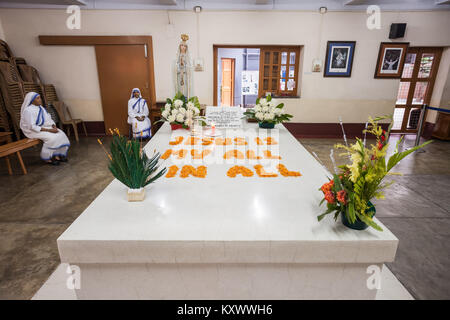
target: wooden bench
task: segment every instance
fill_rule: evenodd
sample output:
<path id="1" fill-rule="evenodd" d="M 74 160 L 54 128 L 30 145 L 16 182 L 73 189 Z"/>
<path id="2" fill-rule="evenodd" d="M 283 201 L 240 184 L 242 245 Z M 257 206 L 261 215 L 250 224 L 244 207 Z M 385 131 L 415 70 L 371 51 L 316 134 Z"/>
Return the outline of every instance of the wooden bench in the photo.
<path id="1" fill-rule="evenodd" d="M 12 143 L 10 138 L 6 140 L 9 143 L 0 146 L 0 158 L 6 157 L 6 161 L 9 175 L 12 175 L 12 170 L 9 155 L 16 153 L 20 163 L 23 173 L 24 174 L 28 174 L 22 158 L 20 151 L 31 147 L 36 145 L 40 143 L 40 140 L 36 139 L 30 139 L 28 138 L 13 142 Z M 2 141 L 5 135 L 1 135 L 0 141 Z"/>

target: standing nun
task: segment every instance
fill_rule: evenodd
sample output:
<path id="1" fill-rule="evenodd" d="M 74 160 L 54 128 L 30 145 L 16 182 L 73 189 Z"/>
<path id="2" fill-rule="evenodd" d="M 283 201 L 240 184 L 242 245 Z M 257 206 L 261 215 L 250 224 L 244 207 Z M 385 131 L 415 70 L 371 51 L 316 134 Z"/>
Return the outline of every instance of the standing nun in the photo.
<path id="1" fill-rule="evenodd" d="M 42 105 L 42 101 L 40 95 L 34 92 L 29 92 L 25 97 L 24 101 L 21 108 L 21 112 L 20 127 L 26 137 L 31 138 L 35 138 L 43 141 L 43 145 L 40 156 L 46 162 L 57 166 L 60 162 L 67 162 L 67 154 L 70 143 L 64 132 L 57 128 L 55 123 L 52 119 L 50 115 Z"/>
<path id="2" fill-rule="evenodd" d="M 148 117 L 149 111 L 146 100 L 142 98 L 141 91 L 137 88 L 133 88 L 130 98 L 128 102 L 128 123 L 132 126 L 133 136 L 135 138 L 151 138 L 151 123 Z"/>

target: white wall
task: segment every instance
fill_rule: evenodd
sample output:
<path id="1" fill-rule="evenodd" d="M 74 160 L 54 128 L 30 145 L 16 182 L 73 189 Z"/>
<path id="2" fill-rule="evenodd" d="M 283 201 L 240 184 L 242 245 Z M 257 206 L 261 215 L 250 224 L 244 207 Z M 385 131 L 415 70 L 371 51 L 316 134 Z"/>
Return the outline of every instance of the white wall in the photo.
<path id="1" fill-rule="evenodd" d="M 37 35 L 152 35 L 155 63 L 156 95 L 159 101 L 173 94 L 171 68 L 181 33 L 190 34 L 190 53 L 195 58 L 198 44 L 199 51 L 205 62 L 204 71 L 194 73 L 194 86 L 201 103 L 213 104 L 213 44 L 272 44 L 303 45 L 299 93 L 301 99 L 283 99 L 289 112 L 293 114 L 295 122 L 337 122 L 338 116 L 342 115 L 344 122 L 365 122 L 368 115 L 382 115 L 393 111 L 399 80 L 373 79 L 380 41 L 387 41 L 391 22 L 408 22 L 407 33 L 403 41 L 409 41 L 412 46 L 450 46 L 450 12 L 382 12 L 380 30 L 367 30 L 366 25 L 367 15 L 363 12 L 330 12 L 324 15 L 322 40 L 319 39 L 320 14 L 315 12 L 275 12 L 235 11 L 231 12 L 215 11 L 202 12 L 200 16 L 200 44 L 196 32 L 196 20 L 194 12 L 180 11 L 170 11 L 170 18 L 176 29 L 172 38 L 166 31 L 168 20 L 166 11 L 102 10 L 82 11 L 81 30 L 68 30 L 65 26 L 66 12 L 61 10 L 0 9 L 0 17 L 9 44 L 16 56 L 22 56 L 39 70 L 45 82 L 55 84 L 59 93 L 70 105 L 75 116 L 90 120 L 103 120 L 94 50 L 90 47 L 39 46 Z M 321 73 L 310 73 L 311 65 L 319 50 L 319 58 L 324 60 L 327 40 L 356 40 L 352 78 L 324 78 Z M 444 55 L 441 64 L 449 63 L 450 56 Z"/>
<path id="2" fill-rule="evenodd" d="M 5 38 L 2 22 L 0 18 L 0 39 L 2 40 L 6 40 Z"/>
<path id="3" fill-rule="evenodd" d="M 450 95 L 450 46 L 443 51 L 439 68 L 436 78 L 432 96 L 430 100 L 430 106 L 435 107 L 450 109 L 449 101 Z M 433 123 L 437 122 L 438 112 L 433 110 L 429 110 L 427 114 L 426 121 Z"/>

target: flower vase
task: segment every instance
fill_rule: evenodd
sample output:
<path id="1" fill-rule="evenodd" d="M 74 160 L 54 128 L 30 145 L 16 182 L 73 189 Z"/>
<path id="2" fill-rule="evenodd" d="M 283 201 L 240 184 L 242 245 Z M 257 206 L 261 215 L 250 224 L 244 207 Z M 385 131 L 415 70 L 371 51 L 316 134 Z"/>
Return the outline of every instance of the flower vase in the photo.
<path id="1" fill-rule="evenodd" d="M 174 123 L 169 124 L 171 125 L 171 127 L 172 131 L 180 129 L 183 129 L 183 125 Z"/>
<path id="2" fill-rule="evenodd" d="M 129 188 L 127 194 L 127 198 L 128 202 L 134 202 L 143 201 L 145 198 L 145 188 L 141 188 L 137 189 Z"/>
<path id="3" fill-rule="evenodd" d="M 274 123 L 264 122 L 259 122 L 259 128 L 269 129 L 273 129 L 275 124 Z"/>
<path id="4" fill-rule="evenodd" d="M 349 228 L 356 230 L 364 230 L 368 228 L 368 225 L 357 217 L 356 216 L 356 220 L 353 224 L 348 220 L 345 214 L 346 213 L 341 213 L 341 219 L 343 224 Z M 370 214 L 371 217 L 375 216 L 376 212 L 375 206 L 369 201 L 368 204 L 368 208 L 366 208 L 365 212 L 369 214 Z"/>

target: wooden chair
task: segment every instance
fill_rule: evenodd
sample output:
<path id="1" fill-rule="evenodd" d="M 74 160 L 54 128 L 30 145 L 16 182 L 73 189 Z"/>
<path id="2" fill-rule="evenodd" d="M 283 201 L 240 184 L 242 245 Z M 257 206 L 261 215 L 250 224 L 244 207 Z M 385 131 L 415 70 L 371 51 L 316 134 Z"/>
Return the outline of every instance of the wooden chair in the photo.
<path id="1" fill-rule="evenodd" d="M 88 136 L 86 127 L 84 121 L 81 119 L 73 119 L 71 115 L 70 111 L 68 107 L 64 102 L 59 101 L 55 101 L 54 100 L 53 105 L 57 112 L 60 120 L 63 125 L 69 125 L 68 129 L 67 130 L 67 135 L 70 136 L 70 124 L 73 128 L 73 129 L 75 136 L 76 141 L 79 142 L 78 130 L 77 127 L 80 122 L 82 124 L 85 135 Z"/>
<path id="2" fill-rule="evenodd" d="M 2 132 L 0 135 L 0 138 L 5 138 L 7 142 L 6 144 L 0 146 L 0 158 L 6 157 L 6 161 L 9 175 L 12 175 L 12 169 L 9 157 L 11 154 L 16 153 L 22 169 L 24 175 L 26 175 L 27 171 L 20 152 L 22 150 L 35 146 L 41 142 L 37 139 L 30 139 L 28 138 L 13 142 L 11 142 L 10 135 L 13 134 L 9 132 L 7 133 Z"/>

